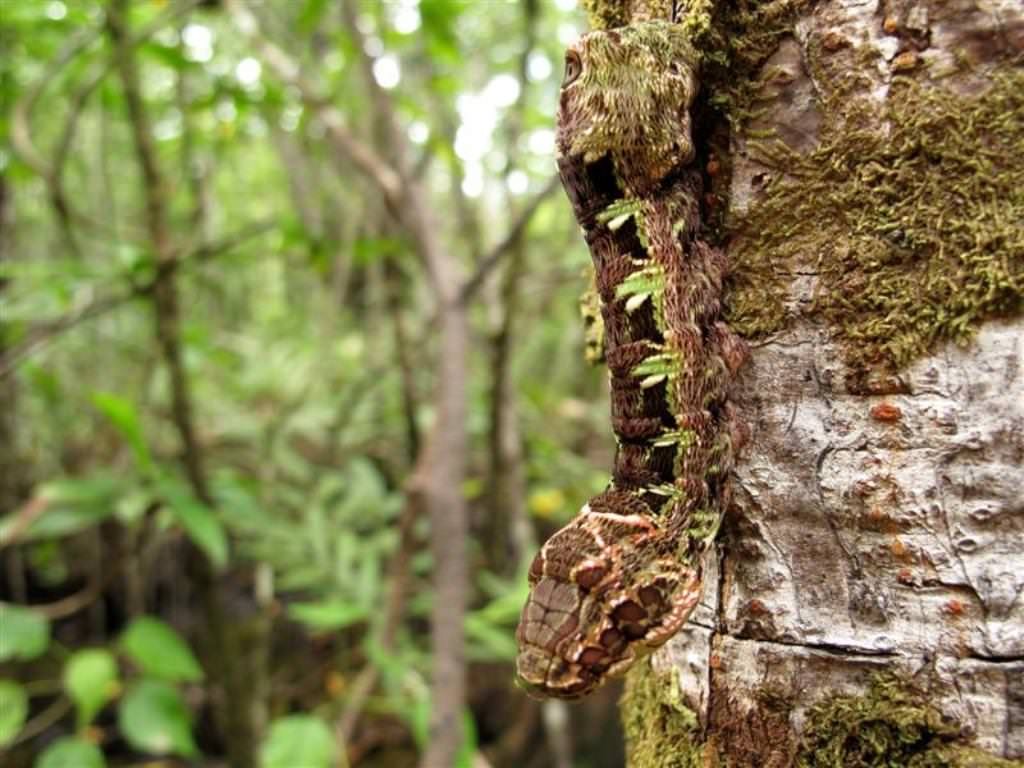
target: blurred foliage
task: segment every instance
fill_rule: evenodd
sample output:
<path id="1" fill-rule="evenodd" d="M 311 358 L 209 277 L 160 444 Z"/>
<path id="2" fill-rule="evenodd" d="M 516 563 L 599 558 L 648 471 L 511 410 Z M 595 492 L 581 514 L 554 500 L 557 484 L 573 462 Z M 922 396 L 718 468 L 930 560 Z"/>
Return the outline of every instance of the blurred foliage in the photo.
<path id="1" fill-rule="evenodd" d="M 158 272 L 124 97 L 105 27 L 106 1 L 27 0 L 2 3 L 0 74 L 0 359 L 13 373 L 0 379 L 0 408 L 11 421 L 11 440 L 0 439 L 0 466 L 17 468 L 0 485 L 0 763 L 45 768 L 141 765 L 153 754 L 188 759 L 221 755 L 224 743 L 209 719 L 215 705 L 203 639 L 204 617 L 182 547 L 190 539 L 212 563 L 228 594 L 237 647 L 226 649 L 262 672 L 260 765 L 341 765 L 336 725 L 367 669 L 377 676 L 348 755 L 354 765 L 408 765 L 425 742 L 429 717 L 431 567 L 425 519 L 414 520 L 405 597 L 397 628 L 385 625 L 412 460 L 411 429 L 424 436 L 433 419 L 434 311 L 425 273 L 368 182 L 332 151 L 314 110 L 274 77 L 219 2 L 134 0 L 129 28 L 154 31 L 135 48 L 179 257 L 180 343 L 212 499 L 200 500 L 186 470 L 148 289 Z M 445 230 L 442 237 L 469 277 L 553 173 L 553 124 L 563 48 L 584 26 L 573 2 L 469 3 L 458 0 L 398 0 L 357 4 L 378 83 L 386 85 Z M 509 361 L 521 453 L 524 512 L 539 539 L 565 521 L 605 481 L 609 458 L 603 376 L 584 365 L 577 302 L 588 257 L 566 203 L 557 191 L 538 206 L 524 233 Z M 501 739 L 485 726 L 526 701 L 512 685 L 513 633 L 526 588 L 521 566 L 488 562 L 494 340 L 507 319 L 500 291 L 508 254 L 470 306 L 473 339 L 469 405 L 470 467 L 464 488 L 473 516 L 471 607 L 465 623 L 471 685 L 463 764 Z M 378 137 L 354 48 L 334 1 L 266 0 L 256 6 L 266 34 L 296 60 L 366 142 Z M 534 737 L 512 765 L 545 764 L 542 728 L 534 717 Z M 40 173 L 16 142 L 18 114 L 26 116 L 30 143 L 50 174 Z M 616 765 L 614 749 L 580 746 L 578 766 Z M 483 683 L 496 667 L 503 682 L 500 696 Z"/>

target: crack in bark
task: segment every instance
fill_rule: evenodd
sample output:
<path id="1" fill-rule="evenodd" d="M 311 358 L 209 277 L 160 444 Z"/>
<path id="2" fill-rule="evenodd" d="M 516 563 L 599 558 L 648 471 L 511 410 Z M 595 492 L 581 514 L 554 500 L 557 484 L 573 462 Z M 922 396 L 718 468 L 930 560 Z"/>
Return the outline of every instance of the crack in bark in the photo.
<path id="1" fill-rule="evenodd" d="M 810 643 L 779 639 L 758 638 L 742 633 L 734 634 L 724 633 L 729 637 L 738 641 L 787 647 L 805 648 L 812 651 L 822 652 L 832 656 L 839 656 L 847 660 L 854 659 L 858 656 L 873 658 L 896 658 L 905 657 L 905 655 L 897 651 L 867 648 L 847 643 Z"/>

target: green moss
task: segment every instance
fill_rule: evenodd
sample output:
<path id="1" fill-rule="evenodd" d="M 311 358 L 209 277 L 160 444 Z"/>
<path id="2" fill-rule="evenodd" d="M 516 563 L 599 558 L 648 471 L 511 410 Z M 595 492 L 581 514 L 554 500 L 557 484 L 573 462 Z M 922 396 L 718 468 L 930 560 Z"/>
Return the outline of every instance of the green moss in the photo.
<path id="1" fill-rule="evenodd" d="M 673 7 L 673 0 L 584 0 L 584 5 L 588 13 L 592 29 L 608 29 L 621 27 L 633 22 L 659 19 L 666 20 L 671 18 Z M 706 4 L 711 0 L 691 0 L 697 3 Z"/>
<path id="2" fill-rule="evenodd" d="M 670 675 L 660 676 L 652 670 L 648 659 L 634 666 L 627 678 L 625 691 L 621 704 L 627 751 L 627 765 L 631 768 L 698 768 L 715 764 L 714 759 L 709 763 L 705 756 L 706 748 L 700 738 L 696 716 L 682 702 L 676 677 Z"/>
<path id="3" fill-rule="evenodd" d="M 879 676 L 873 680 L 868 692 L 862 696 L 838 696 L 809 709 L 797 763 L 798 768 L 965 768 L 972 766 L 986 768 L 1007 768 L 1020 764 L 994 757 L 966 747 L 959 726 L 943 718 L 936 709 L 927 704 L 924 695 L 892 676 Z"/>
<path id="4" fill-rule="evenodd" d="M 584 5 L 587 11 L 591 29 L 610 29 L 620 27 L 629 23 L 629 3 L 622 0 L 585 0 Z"/>
<path id="5" fill-rule="evenodd" d="M 779 168 L 779 175 L 742 223 L 735 255 L 737 274 L 731 300 L 730 322 L 741 334 L 756 336 L 781 330 L 790 319 L 782 309 L 791 272 L 801 266 L 817 269 L 822 283 L 809 312 L 829 323 L 852 365 L 900 367 L 942 340 L 967 341 L 984 319 L 1020 313 L 1024 294 L 1024 140 L 1024 72 L 999 75 L 980 97 L 962 97 L 901 78 L 894 83 L 884 118 L 887 128 L 852 123 L 843 112 L 831 113 L 817 149 L 803 157 L 774 142 L 760 145 L 762 161 Z"/>
<path id="6" fill-rule="evenodd" d="M 814 0 L 726 0 L 713 4 L 703 0 L 690 0 L 690 5 L 683 22 L 702 58 L 701 84 L 714 110 L 736 130 L 755 114 L 756 95 L 769 73 L 762 72 L 763 65 L 778 48 L 781 40 L 792 34 L 796 19 L 814 4 Z"/>

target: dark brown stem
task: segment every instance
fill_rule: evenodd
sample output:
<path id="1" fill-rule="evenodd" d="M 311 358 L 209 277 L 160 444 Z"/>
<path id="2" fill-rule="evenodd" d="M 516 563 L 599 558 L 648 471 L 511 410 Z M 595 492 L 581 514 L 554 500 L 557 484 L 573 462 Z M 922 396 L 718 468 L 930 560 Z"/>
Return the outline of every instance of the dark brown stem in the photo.
<path id="1" fill-rule="evenodd" d="M 18 394 L 17 381 L 13 377 L 6 379 L 0 378 L 0 515 L 7 515 L 20 506 L 31 488 L 30 463 L 22 460 L 20 443 L 18 439 Z M 0 266 L 6 267 L 14 251 L 11 190 L 4 175 L 0 170 Z M 6 579 L 9 596 L 22 604 L 27 600 L 27 583 L 24 559 L 21 550 L 16 547 L 3 555 L 3 575 Z M 22 531 L 28 528 L 34 518 L 41 514 L 44 505 L 38 503 L 34 509 L 29 501 L 15 515 L 14 523 L 0 539 L 0 549 L 16 540 Z M 0 362 L 5 357 L 8 333 L 5 322 L 0 312 Z M 0 305 L 5 299 L 4 294 L 10 286 L 10 280 L 0 276 Z"/>
<path id="2" fill-rule="evenodd" d="M 391 317 L 400 376 L 403 408 L 403 419 L 405 423 L 407 455 L 411 466 L 419 454 L 421 441 L 419 428 L 417 422 L 418 401 L 416 393 L 416 385 L 407 331 L 404 320 L 401 293 L 401 271 L 391 264 L 388 272 L 386 289 L 389 313 Z"/>
<path id="3" fill-rule="evenodd" d="M 43 710 L 26 722 L 14 740 L 5 746 L 9 747 L 28 742 L 47 731 L 58 723 L 71 712 L 73 705 L 69 699 L 61 695 Z"/>
<path id="4" fill-rule="evenodd" d="M 490 414 L 489 449 L 489 508 L 487 535 L 488 562 L 496 573 L 507 573 L 514 568 L 523 554 L 513 534 L 513 526 L 522 513 L 525 505 L 521 447 L 515 410 L 516 396 L 514 382 L 511 375 L 511 352 L 513 333 L 518 306 L 519 285 L 525 263 L 523 243 L 519 241 L 509 252 L 509 258 L 501 288 L 503 316 L 499 327 L 492 337 L 491 354 L 492 389 L 489 401 Z"/>
<path id="5" fill-rule="evenodd" d="M 389 567 L 388 594 L 380 634 L 379 643 L 382 650 L 388 652 L 394 648 L 403 617 L 411 561 L 416 549 L 414 530 L 415 521 L 423 515 L 423 496 L 416 488 L 407 488 L 406 502 L 399 520 L 399 547 Z M 378 668 L 370 663 L 357 677 L 352 685 L 348 700 L 336 727 L 336 733 L 340 749 L 346 749 L 351 742 L 366 702 L 376 685 L 379 675 Z"/>
<path id="6" fill-rule="evenodd" d="M 108 31 L 114 47 L 144 193 L 146 223 L 157 266 L 152 295 L 156 337 L 170 381 L 172 419 L 182 444 L 185 472 L 195 497 L 212 508 L 214 500 L 205 471 L 202 448 L 195 431 L 190 390 L 183 362 L 179 328 L 179 302 L 174 266 L 177 256 L 169 225 L 166 196 L 167 188 L 157 162 L 150 123 L 142 94 L 135 53 L 127 29 L 129 0 L 111 0 L 107 20 Z M 235 656 L 230 652 L 235 644 L 225 615 L 219 588 L 211 563 L 195 545 L 186 543 L 186 571 L 202 599 L 214 657 L 207 659 L 207 673 L 221 685 L 222 699 L 219 713 L 230 764 L 239 768 L 248 768 L 255 764 L 255 743 L 246 703 L 250 693 Z"/>

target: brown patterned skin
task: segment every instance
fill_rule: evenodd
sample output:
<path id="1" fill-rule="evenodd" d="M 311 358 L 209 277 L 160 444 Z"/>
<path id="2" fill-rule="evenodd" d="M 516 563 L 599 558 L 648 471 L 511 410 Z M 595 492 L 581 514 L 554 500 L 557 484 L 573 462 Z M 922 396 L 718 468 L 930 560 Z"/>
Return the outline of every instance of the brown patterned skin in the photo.
<path id="1" fill-rule="evenodd" d="M 702 554 L 711 546 L 729 499 L 728 478 L 743 432 L 727 399 L 728 385 L 747 355 L 742 341 L 722 322 L 720 300 L 726 267 L 724 255 L 699 239 L 703 178 L 692 165 L 695 155 L 690 132 L 690 109 L 697 90 L 696 57 L 679 27 L 666 21 L 649 21 L 618 29 L 592 32 L 568 50 L 558 120 L 558 161 L 561 178 L 592 254 L 604 328 L 604 351 L 611 378 L 613 427 L 618 445 L 611 485 L 545 543 L 529 570 L 530 591 L 517 632 L 519 680 L 532 695 L 574 699 L 588 693 L 678 632 L 700 598 Z"/>

